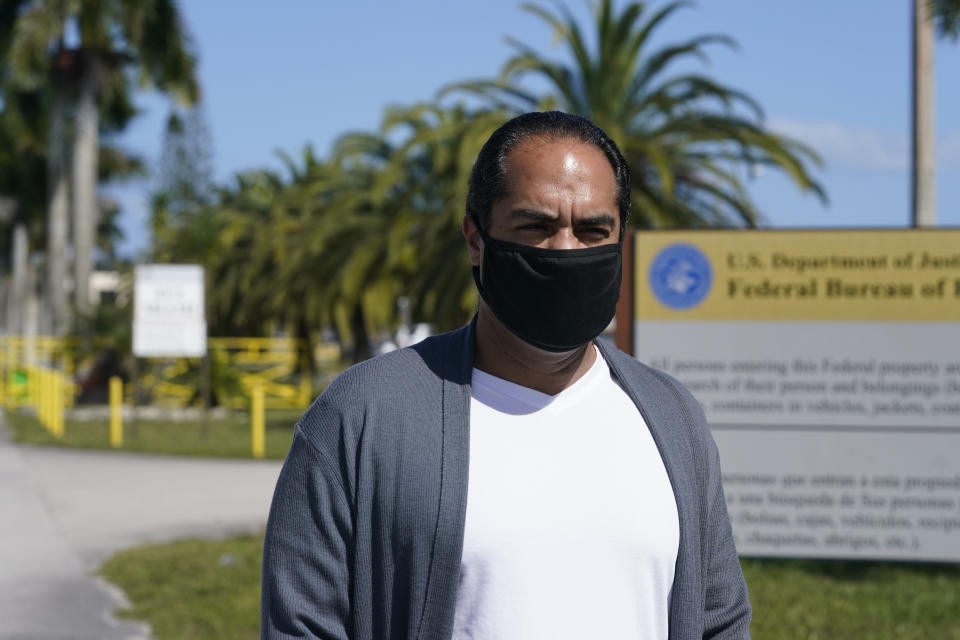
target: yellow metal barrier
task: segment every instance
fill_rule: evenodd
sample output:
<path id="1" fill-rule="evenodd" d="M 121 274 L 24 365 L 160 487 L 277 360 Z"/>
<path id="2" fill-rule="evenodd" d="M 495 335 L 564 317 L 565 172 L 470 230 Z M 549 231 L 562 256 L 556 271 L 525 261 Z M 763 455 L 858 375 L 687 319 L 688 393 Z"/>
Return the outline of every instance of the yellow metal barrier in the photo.
<path id="1" fill-rule="evenodd" d="M 304 408 L 310 400 L 304 401 L 303 385 L 307 385 L 309 397 L 309 375 L 303 369 L 307 346 L 306 341 L 289 338 L 216 338 L 208 340 L 211 356 L 219 371 L 235 371 L 245 396 L 258 386 L 262 388 L 265 408 Z M 223 404 L 237 408 L 243 407 L 245 398 L 228 396 L 220 399 Z"/>
<path id="2" fill-rule="evenodd" d="M 49 407 L 47 393 L 48 389 L 47 384 L 48 378 L 41 369 L 33 368 L 27 370 L 28 380 L 31 390 L 29 396 L 36 409 L 37 417 L 43 425 L 49 429 L 49 418 L 48 420 Z"/>
<path id="3" fill-rule="evenodd" d="M 123 392 L 123 382 L 118 376 L 110 377 L 109 386 L 110 416 L 109 434 L 110 434 L 110 445 L 115 448 L 122 446 L 123 440 L 122 412 Z"/>
<path id="4" fill-rule="evenodd" d="M 50 409 L 51 407 L 51 424 L 54 435 L 58 438 L 63 438 L 65 430 L 63 392 L 64 383 L 59 373 L 51 370 L 48 374 L 50 378 L 51 394 Z"/>
<path id="5" fill-rule="evenodd" d="M 37 380 L 30 381 L 30 371 L 39 369 L 56 370 L 62 374 L 59 380 L 58 390 L 61 395 L 60 399 L 64 407 L 73 407 L 76 389 L 72 381 L 77 340 L 72 337 L 0 335 L 0 406 L 12 409 L 24 406 L 38 407 L 36 394 L 40 393 Z"/>
<path id="6" fill-rule="evenodd" d="M 265 453 L 265 413 L 264 409 L 265 403 L 264 387 L 258 384 L 253 386 L 251 397 L 251 446 L 253 458 L 263 458 Z"/>
<path id="7" fill-rule="evenodd" d="M 6 354 L 2 344 L 0 344 L 0 408 L 7 407 L 7 387 L 6 364 Z"/>
<path id="8" fill-rule="evenodd" d="M 58 371 L 41 367 L 24 367 L 21 372 L 25 391 L 21 401 L 17 406 L 30 406 L 35 409 L 37 418 L 46 429 L 57 438 L 62 438 L 65 432 L 64 409 L 64 388 L 70 384 Z"/>
<path id="9" fill-rule="evenodd" d="M 202 404 L 205 372 L 209 371 L 212 394 L 219 404 L 235 409 L 245 409 L 253 388 L 258 385 L 263 387 L 265 409 L 301 409 L 309 406 L 313 391 L 307 366 L 307 341 L 290 338 L 209 338 L 208 343 L 209 367 L 205 368 L 201 359 L 140 359 L 137 378 L 124 387 L 126 393 L 145 397 L 150 405 L 176 407 Z M 73 407 L 79 388 L 73 381 L 75 368 L 83 343 L 75 337 L 33 336 L 0 336 L 0 407 L 38 406 L 39 381 L 30 379 L 29 370 L 36 367 L 60 371 L 62 375 L 58 388 L 64 408 Z M 313 353 L 318 362 L 337 362 L 341 353 L 337 344 L 320 344 Z"/>
<path id="10" fill-rule="evenodd" d="M 32 371 L 31 378 L 36 380 L 36 396 L 38 413 L 41 421 L 47 429 L 53 433 L 52 424 L 51 390 L 50 377 L 46 371 L 35 367 Z"/>
<path id="11" fill-rule="evenodd" d="M 305 369 L 306 341 L 289 338 L 209 338 L 208 345 L 211 391 L 219 404 L 236 409 L 245 409 L 254 386 L 259 385 L 263 387 L 265 407 L 270 409 L 291 408 L 304 408 L 310 403 L 312 391 L 309 374 Z M 164 361 L 152 360 L 148 371 L 140 377 L 139 384 L 151 398 L 151 404 L 171 406 L 186 406 L 200 403 L 204 369 L 201 359 L 175 359 Z"/>

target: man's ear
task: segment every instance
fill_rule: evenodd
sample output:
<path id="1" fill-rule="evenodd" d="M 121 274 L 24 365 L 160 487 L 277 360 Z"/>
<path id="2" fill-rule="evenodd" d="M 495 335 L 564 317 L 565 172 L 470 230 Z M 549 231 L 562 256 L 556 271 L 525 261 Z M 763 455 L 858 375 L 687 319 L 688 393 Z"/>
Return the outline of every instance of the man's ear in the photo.
<path id="1" fill-rule="evenodd" d="M 483 245 L 483 241 L 477 228 L 475 223 L 469 214 L 465 214 L 462 223 L 462 232 L 469 250 L 471 265 L 479 267 L 481 263 L 481 258 Z"/>

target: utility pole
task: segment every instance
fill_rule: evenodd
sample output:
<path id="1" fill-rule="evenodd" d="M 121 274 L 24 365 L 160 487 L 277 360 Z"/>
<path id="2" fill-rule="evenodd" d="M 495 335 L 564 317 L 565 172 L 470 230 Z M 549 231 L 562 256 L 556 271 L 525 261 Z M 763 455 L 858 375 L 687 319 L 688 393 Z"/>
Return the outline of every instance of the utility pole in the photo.
<path id="1" fill-rule="evenodd" d="M 936 225 L 935 190 L 935 160 L 933 80 L 933 23 L 931 19 L 928 0 L 913 0 L 913 88 L 912 121 L 912 227 L 931 227 Z"/>

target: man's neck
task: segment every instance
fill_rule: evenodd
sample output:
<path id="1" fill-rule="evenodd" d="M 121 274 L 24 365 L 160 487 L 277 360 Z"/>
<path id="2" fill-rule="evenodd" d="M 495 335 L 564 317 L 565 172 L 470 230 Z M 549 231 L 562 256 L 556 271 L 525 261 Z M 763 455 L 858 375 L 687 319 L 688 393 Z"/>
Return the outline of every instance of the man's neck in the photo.
<path id="1" fill-rule="evenodd" d="M 555 395 L 570 386 L 586 373 L 596 360 L 596 349 L 589 343 L 572 351 L 557 353 L 542 350 L 529 344 L 514 334 L 497 319 L 487 305 L 481 302 L 476 324 L 476 343 L 474 367 L 495 376 L 549 395 Z"/>

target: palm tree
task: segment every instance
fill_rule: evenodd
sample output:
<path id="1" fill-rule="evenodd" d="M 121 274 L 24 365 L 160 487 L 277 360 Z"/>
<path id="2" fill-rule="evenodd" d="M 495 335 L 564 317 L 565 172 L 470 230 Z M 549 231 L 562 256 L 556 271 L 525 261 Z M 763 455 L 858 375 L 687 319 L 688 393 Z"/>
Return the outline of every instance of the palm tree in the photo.
<path id="1" fill-rule="evenodd" d="M 930 15 L 935 24 L 939 36 L 956 41 L 960 36 L 960 0 L 926 0 L 929 8 Z"/>
<path id="2" fill-rule="evenodd" d="M 468 174 L 483 141 L 509 116 L 503 112 L 469 111 L 461 106 L 417 105 L 387 110 L 380 133 L 352 133 L 340 137 L 329 159 L 318 159 L 308 146 L 300 160 L 281 155 L 288 169 L 285 177 L 268 171 L 241 174 L 229 188 L 221 189 L 216 204 L 168 217 L 155 239 L 155 258 L 198 260 L 205 264 L 211 285 L 208 300 L 211 327 L 227 332 L 260 331 L 269 324 L 285 327 L 300 337 L 309 338 L 311 331 L 324 326 L 334 326 L 344 343 L 352 344 L 355 361 L 370 356 L 373 338 L 393 330 L 398 322 L 397 301 L 401 295 L 413 300 L 413 317 L 445 329 L 462 323 L 475 308 L 476 295 L 459 232 Z"/>
<path id="3" fill-rule="evenodd" d="M 554 12 L 538 4 L 523 4 L 523 8 L 548 23 L 568 51 L 569 61 L 552 61 L 517 40 L 509 40 L 516 52 L 502 68 L 499 78 L 454 84 L 444 91 L 466 92 L 483 98 L 488 104 L 516 112 L 554 108 L 584 115 L 606 130 L 619 145 L 631 167 L 635 225 L 650 226 L 756 225 L 761 219 L 744 186 L 744 177 L 761 165 L 782 170 L 800 187 L 826 200 L 823 191 L 807 170 L 809 163 L 820 163 L 814 151 L 798 142 L 765 130 L 761 107 L 747 95 L 697 73 L 669 74 L 674 64 L 692 58 L 705 59 L 706 46 L 735 44 L 723 35 L 708 34 L 651 51 L 651 34 L 684 4 L 672 3 L 650 12 L 643 3 L 632 2 L 616 13 L 611 0 L 600 0 L 594 6 L 594 35 L 592 46 L 579 23 L 562 4 Z M 524 81 L 530 76 L 547 84 L 547 92 L 538 95 Z"/>
<path id="4" fill-rule="evenodd" d="M 6 305 L 6 314 L 2 320 L 8 332 L 22 333 L 32 271 L 30 246 L 35 243 L 41 225 L 37 224 L 38 214 L 43 211 L 44 157 L 40 132 L 41 126 L 36 116 L 42 109 L 42 99 L 36 92 L 18 91 L 12 85 L 9 52 L 13 34 L 12 25 L 23 3 L 12 0 L 0 4 L 0 257 L 0 274 L 5 275 L 0 281 Z"/>
<path id="5" fill-rule="evenodd" d="M 470 110 L 461 105 L 446 107 L 435 104 L 420 104 L 410 107 L 388 109 L 381 129 L 387 138 L 402 138 L 384 173 L 386 183 L 402 179 L 405 190 L 392 223 L 395 228 L 403 228 L 402 240 L 417 260 L 404 279 L 403 293 L 411 300 L 413 317 L 431 323 L 444 330 L 461 325 L 476 308 L 476 293 L 460 230 L 469 176 L 473 163 L 486 139 L 511 116 L 503 110 Z"/>
<path id="6" fill-rule="evenodd" d="M 361 171 L 317 159 L 310 147 L 304 149 L 302 164 L 281 153 L 288 170 L 286 176 L 270 171 L 251 171 L 237 175 L 231 184 L 216 191 L 215 202 L 167 211 L 167 197 L 163 193 L 154 203 L 165 222 L 155 228 L 153 255 L 155 260 L 199 262 L 205 266 L 208 285 L 208 316 L 210 329 L 221 335 L 260 334 L 270 326 L 286 328 L 299 338 L 312 339 L 312 330 L 326 324 L 337 324 L 345 340 L 369 344 L 361 303 L 365 287 L 354 283 L 361 278 L 360 262 L 369 265 L 363 245 L 364 236 L 379 237 L 370 224 L 374 215 L 354 215 L 348 194 L 363 194 Z M 359 330 L 350 331 L 354 317 L 360 317 Z"/>
<path id="7" fill-rule="evenodd" d="M 66 165 L 70 165 L 76 305 L 80 313 L 90 312 L 87 294 L 97 222 L 97 195 L 100 116 L 107 103 L 129 106 L 129 81 L 124 69 L 136 68 L 141 80 L 188 103 L 196 100 L 199 94 L 190 42 L 174 0 L 81 0 L 69 3 L 58 0 L 19 0 L 9 53 L 18 85 L 25 87 L 50 86 L 51 94 L 48 159 L 49 214 L 50 240 L 48 251 L 51 260 L 48 278 L 52 291 L 60 292 L 64 279 L 62 260 L 67 224 L 65 219 Z M 68 98 L 73 108 L 72 153 L 65 148 Z M 76 46 L 67 43 L 65 33 L 72 28 L 79 36 Z M 53 302 L 55 312 L 63 303 Z"/>
<path id="8" fill-rule="evenodd" d="M 274 286 L 284 286 L 274 281 L 275 267 L 270 259 L 269 244 L 281 197 L 286 186 L 280 177 L 268 171 L 252 171 L 235 176 L 234 183 L 220 189 L 214 204 L 179 213 L 155 233 L 152 259 L 163 262 L 196 262 L 204 265 L 206 271 L 208 319 L 210 330 L 219 335 L 260 335 L 271 315 L 265 303 Z"/>
<path id="9" fill-rule="evenodd" d="M 24 68 L 10 55 L 16 29 L 16 19 L 27 2 L 3 3 L 0 9 L 0 155 L 0 196 L 10 203 L 16 216 L 5 222 L 21 229 L 15 235 L 4 231 L 0 236 L 0 254 L 9 255 L 10 238 L 16 235 L 21 239 L 18 246 L 26 253 L 13 263 L 32 270 L 35 254 L 42 254 L 47 274 L 47 312 L 40 316 L 42 323 L 36 330 L 63 333 L 66 309 L 56 304 L 60 296 L 50 295 L 64 292 L 64 257 L 67 238 L 67 171 L 63 161 L 66 121 L 50 117 L 65 107 L 61 100 L 65 95 L 49 83 L 21 84 Z M 142 173 L 143 166 L 139 159 L 107 144 L 99 148 L 100 181 Z M 124 127 L 134 113 L 126 91 L 117 91 L 113 88 L 103 102 L 102 131 L 109 134 Z M 110 218 L 115 212 L 106 211 L 98 228 L 98 244 L 106 254 L 111 254 L 119 230 Z M 25 303 L 21 300 L 10 306 L 23 311 Z M 19 274 L 16 280 L 22 282 L 33 277 Z M 119 74 L 113 81 L 125 81 Z M 60 273 L 59 280 L 51 276 Z"/>
<path id="10" fill-rule="evenodd" d="M 30 295 L 29 284 L 34 279 L 31 261 L 31 246 L 35 246 L 44 234 L 43 224 L 45 159 L 40 141 L 36 135 L 37 122 L 19 117 L 33 113 L 38 106 L 36 95 L 20 94 L 0 89 L 0 98 L 4 107 L 0 114 L 0 257 L 0 275 L 12 274 L 4 287 L 6 278 L 0 278 L 0 289 L 5 289 L 6 313 L 0 322 L 5 325 L 8 332 L 23 333 L 25 328 L 25 313 Z"/>
<path id="11" fill-rule="evenodd" d="M 334 182 L 333 196 L 325 203 L 308 235 L 316 267 L 301 272 L 331 274 L 321 282 L 326 295 L 317 299 L 318 307 L 345 337 L 357 344 L 355 359 L 363 358 L 364 334 L 375 335 L 394 328 L 399 321 L 397 302 L 402 295 L 410 301 L 413 320 L 429 322 L 442 330 L 461 325 L 475 309 L 476 295 L 460 231 L 469 172 L 482 144 L 510 115 L 501 111 L 469 110 L 459 105 L 448 108 L 433 104 L 421 104 L 386 109 L 379 134 L 348 134 L 338 141 L 330 165 L 343 171 Z"/>
<path id="12" fill-rule="evenodd" d="M 298 205 L 289 207 L 291 214 L 278 237 L 283 241 L 282 252 L 288 257 L 281 269 L 281 277 L 304 302 L 304 316 L 314 323 L 334 326 L 343 341 L 353 345 L 353 360 L 358 361 L 371 356 L 372 338 L 391 329 L 396 321 L 396 299 L 401 295 L 404 276 L 412 271 L 416 258 L 407 241 L 406 227 L 402 224 L 400 208 L 407 182 L 404 175 L 391 175 L 389 161 L 396 151 L 385 138 L 375 134 L 351 133 L 338 139 L 329 162 L 314 164 L 302 180 L 295 181 L 291 200 Z"/>
<path id="13" fill-rule="evenodd" d="M 913 0 L 913 16 L 912 33 L 913 37 L 912 148 L 911 164 L 912 218 L 914 227 L 932 226 L 937 222 L 934 198 L 935 182 L 933 71 L 933 33 L 935 28 L 940 36 L 956 41 L 960 34 L 960 0 Z"/>

